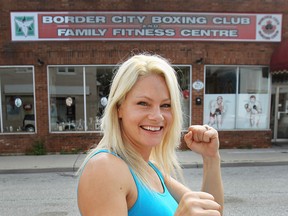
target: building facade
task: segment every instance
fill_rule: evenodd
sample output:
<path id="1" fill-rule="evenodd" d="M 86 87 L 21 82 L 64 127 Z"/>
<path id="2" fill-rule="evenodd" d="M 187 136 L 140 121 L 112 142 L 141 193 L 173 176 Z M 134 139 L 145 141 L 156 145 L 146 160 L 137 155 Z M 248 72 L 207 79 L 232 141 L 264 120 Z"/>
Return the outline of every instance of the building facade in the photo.
<path id="1" fill-rule="evenodd" d="M 136 53 L 147 52 L 158 54 L 170 60 L 177 73 L 180 87 L 183 93 L 183 113 L 184 119 L 183 134 L 190 124 L 208 124 L 218 130 L 222 148 L 268 147 L 275 143 L 288 140 L 288 123 L 287 119 L 288 107 L 287 68 L 281 68 L 275 72 L 270 70 L 272 55 L 277 56 L 277 51 L 288 37 L 288 2 L 284 0 L 241 0 L 237 1 L 221 0 L 186 1 L 182 0 L 149 0 L 141 1 L 129 0 L 77 1 L 73 0 L 20 2 L 13 0 L 1 0 L 0 41 L 0 87 L 1 91 L 0 126 L 0 154 L 21 154 L 31 152 L 35 143 L 43 143 L 48 152 L 58 152 L 67 153 L 84 151 L 97 144 L 101 138 L 100 123 L 101 116 L 107 102 L 110 82 L 119 63 Z M 273 61 L 273 67 L 279 63 Z M 180 147 L 185 149 L 185 143 Z"/>

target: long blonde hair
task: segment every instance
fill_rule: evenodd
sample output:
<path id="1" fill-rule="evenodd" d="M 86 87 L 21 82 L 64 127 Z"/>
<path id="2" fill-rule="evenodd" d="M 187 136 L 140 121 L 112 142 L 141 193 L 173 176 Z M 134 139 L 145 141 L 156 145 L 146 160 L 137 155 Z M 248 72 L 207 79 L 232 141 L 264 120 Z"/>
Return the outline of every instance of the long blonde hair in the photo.
<path id="1" fill-rule="evenodd" d="M 143 182 L 149 185 L 149 176 L 145 168 L 147 164 L 135 149 L 129 145 L 125 145 L 124 141 L 121 135 L 121 126 L 117 112 L 118 108 L 125 99 L 127 94 L 135 84 L 140 76 L 146 76 L 150 74 L 157 74 L 164 77 L 170 93 L 172 116 L 173 116 L 172 125 L 160 144 L 153 148 L 149 159 L 159 168 L 164 175 L 171 176 L 169 175 L 177 176 L 181 170 L 177 159 L 175 150 L 180 143 L 182 122 L 181 97 L 180 89 L 177 80 L 176 73 L 167 60 L 157 55 L 153 55 L 145 53 L 132 56 L 120 66 L 113 79 L 108 100 L 101 123 L 101 128 L 103 132 L 103 137 L 95 149 L 92 150 L 86 158 L 83 164 L 84 164 L 100 149 L 107 149 L 119 155 Z"/>

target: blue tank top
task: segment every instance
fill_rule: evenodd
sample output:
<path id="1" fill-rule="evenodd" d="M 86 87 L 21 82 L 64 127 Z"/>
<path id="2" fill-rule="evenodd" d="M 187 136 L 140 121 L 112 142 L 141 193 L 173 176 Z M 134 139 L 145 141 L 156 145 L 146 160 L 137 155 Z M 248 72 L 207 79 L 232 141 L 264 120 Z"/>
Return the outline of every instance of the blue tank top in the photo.
<path id="1" fill-rule="evenodd" d="M 172 196 L 165 185 L 163 176 L 161 172 L 149 161 L 149 164 L 154 170 L 157 174 L 161 182 L 163 189 L 163 193 L 157 192 L 150 189 L 141 182 L 139 178 L 135 175 L 134 171 L 129 167 L 131 173 L 135 182 L 137 189 L 137 199 L 133 206 L 128 210 L 128 216 L 173 216 L 178 206 L 178 204 Z M 107 150 L 103 149 L 96 152 L 93 156 L 99 153 L 104 152 L 109 153 L 121 158 L 116 154 Z"/>

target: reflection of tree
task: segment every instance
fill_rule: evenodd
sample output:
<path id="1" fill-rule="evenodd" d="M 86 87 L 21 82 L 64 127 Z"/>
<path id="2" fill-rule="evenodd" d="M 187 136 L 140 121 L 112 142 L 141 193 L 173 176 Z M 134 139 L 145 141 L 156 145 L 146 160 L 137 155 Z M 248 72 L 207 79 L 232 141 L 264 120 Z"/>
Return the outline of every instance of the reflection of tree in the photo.
<path id="1" fill-rule="evenodd" d="M 236 86 L 236 66 L 235 68 L 227 67 L 216 67 L 212 66 L 214 67 L 207 67 L 206 71 L 205 90 L 206 94 L 213 94 L 232 93 L 237 93 L 235 92 Z"/>
<path id="2" fill-rule="evenodd" d="M 101 70 L 101 73 L 97 73 L 97 81 L 101 84 L 99 88 L 99 96 L 100 98 L 106 96 L 110 95 L 109 94 L 111 81 L 112 79 L 113 73 L 110 68 L 109 71 L 103 70 L 103 73 Z"/>
<path id="3" fill-rule="evenodd" d="M 100 71 L 102 72 L 97 73 L 97 78 L 96 76 L 97 82 L 99 82 L 100 83 L 98 97 L 99 99 L 98 104 L 98 109 L 96 115 L 99 117 L 101 117 L 104 111 L 105 105 L 104 107 L 101 103 L 101 98 L 103 101 L 103 98 L 108 98 L 108 97 L 110 90 L 110 86 L 113 74 L 113 69 L 109 68 L 110 69 L 104 69 Z"/>
<path id="4" fill-rule="evenodd" d="M 232 81 L 233 80 L 229 79 L 226 84 L 224 88 L 224 92 L 222 93 L 235 93 L 234 90 L 233 83 L 232 85 Z"/>

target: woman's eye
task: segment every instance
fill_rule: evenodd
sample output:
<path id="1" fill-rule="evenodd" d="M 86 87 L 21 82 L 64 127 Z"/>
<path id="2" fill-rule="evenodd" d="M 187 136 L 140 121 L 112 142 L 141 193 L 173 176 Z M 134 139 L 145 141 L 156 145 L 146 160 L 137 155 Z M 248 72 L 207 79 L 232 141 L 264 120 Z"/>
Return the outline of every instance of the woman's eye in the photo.
<path id="1" fill-rule="evenodd" d="M 171 106 L 171 104 L 164 104 L 162 105 L 161 106 L 161 107 L 166 108 L 170 108 Z"/>
<path id="2" fill-rule="evenodd" d="M 141 101 L 137 103 L 137 105 L 146 106 L 148 105 L 148 103 Z"/>

